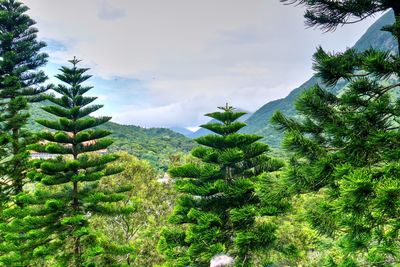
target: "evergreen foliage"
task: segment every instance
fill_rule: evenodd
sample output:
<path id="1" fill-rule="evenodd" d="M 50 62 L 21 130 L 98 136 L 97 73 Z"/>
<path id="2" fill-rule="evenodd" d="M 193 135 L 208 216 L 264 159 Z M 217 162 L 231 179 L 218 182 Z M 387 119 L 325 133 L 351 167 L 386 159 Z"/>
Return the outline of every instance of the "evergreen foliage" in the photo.
<path id="1" fill-rule="evenodd" d="M 166 256 L 167 260 L 164 266 L 208 266 L 212 257 L 217 254 L 224 253 L 234 256 L 237 266 L 252 266 L 252 253 L 260 249 L 266 250 L 274 243 L 276 225 L 261 220 L 258 210 L 260 199 L 255 193 L 260 174 L 277 170 L 282 167 L 282 163 L 272 159 L 267 155 L 268 145 L 258 142 L 260 136 L 236 133 L 247 124 L 236 121 L 246 113 L 242 112 L 235 112 L 233 108 L 227 105 L 218 112 L 211 113 L 206 115 L 217 121 L 200 126 L 215 133 L 195 139 L 201 146 L 192 150 L 192 155 L 198 158 L 201 162 L 193 162 L 182 166 L 170 168 L 169 172 L 175 179 L 176 186 L 181 195 L 178 199 L 170 220 L 174 227 L 164 229 L 159 244 L 159 250 Z"/>
<path id="2" fill-rule="evenodd" d="M 117 167 L 109 168 L 107 164 L 117 159 L 116 155 L 111 154 L 93 155 L 89 153 L 105 149 L 113 142 L 109 139 L 104 138 L 111 132 L 94 128 L 110 120 L 110 117 L 93 118 L 88 116 L 93 112 L 101 108 L 101 105 L 89 105 L 97 98 L 84 96 L 92 88 L 82 84 L 91 77 L 85 73 L 89 70 L 85 68 L 78 68 L 78 59 L 70 60 L 72 67 L 61 67 L 61 74 L 55 76 L 64 83 L 53 88 L 61 97 L 51 96 L 47 98 L 55 105 L 43 107 L 46 111 L 56 116 L 58 120 L 37 120 L 40 124 L 51 130 L 42 132 L 37 135 L 44 141 L 30 146 L 32 150 L 54 154 L 56 158 L 44 160 L 37 160 L 33 162 L 36 170 L 30 173 L 30 179 L 40 183 L 34 192 L 17 195 L 17 200 L 23 203 L 23 208 L 10 208 L 3 213 L 16 218 L 8 224 L 3 226 L 1 230 L 6 233 L 4 242 L 1 246 L 2 251 L 9 252 L 0 257 L 5 266 L 24 266 L 38 263 L 54 266 L 88 266 L 95 261 L 95 256 L 102 254 L 125 254 L 130 251 L 130 247 L 117 247 L 102 243 L 95 230 L 91 226 L 91 219 L 94 215 L 115 216 L 132 212 L 133 208 L 128 206 L 121 208 L 117 207 L 114 203 L 125 199 L 124 192 L 131 189 L 121 185 L 115 188 L 101 189 L 99 183 L 103 177 L 115 174 L 122 170 Z"/>
<path id="3" fill-rule="evenodd" d="M 190 150 L 194 145 L 182 136 L 165 129 L 146 129 L 112 123 L 109 117 L 94 118 L 90 115 L 103 106 L 92 104 L 97 98 L 85 96 L 93 88 L 84 84 L 91 76 L 87 74 L 88 69 L 78 67 L 79 59 L 70 60 L 72 67 L 62 67 L 58 79 L 63 83 L 57 86 L 42 86 L 47 78 L 41 68 L 47 62 L 47 55 L 39 51 L 46 45 L 36 40 L 38 31 L 34 27 L 35 22 L 26 15 L 28 8 L 18 0 L 0 0 L 0 266 L 153 266 L 159 264 L 172 267 L 208 266 L 215 255 L 227 255 L 233 258 L 235 266 L 394 266 L 400 265 L 400 56 L 393 49 L 395 38 L 400 45 L 400 0 L 280 0 L 287 3 L 297 3 L 305 6 L 307 25 L 333 30 L 340 25 L 354 23 L 378 12 L 394 10 L 395 22 L 381 29 L 394 37 L 389 43 L 374 49 L 364 43 L 342 53 L 328 53 L 319 47 L 314 56 L 314 69 L 318 74 L 290 95 L 287 102 L 274 101 L 268 105 L 268 112 L 282 106 L 287 114 L 296 114 L 290 101 L 296 98 L 297 117 L 292 118 L 278 111 L 272 118 L 274 126 L 284 134 L 283 146 L 287 151 L 288 166 L 284 170 L 282 161 L 272 158 L 268 145 L 259 142 L 262 137 L 246 133 L 255 131 L 241 120 L 245 114 L 227 105 L 216 112 L 206 115 L 213 119 L 201 128 L 211 134 L 195 139 L 198 144 L 189 157 L 173 153 Z M 35 103 L 46 98 L 41 112 L 31 109 L 40 125 L 32 128 L 28 107 L 38 107 Z M 28 149 L 51 154 L 53 158 L 28 161 Z M 172 163 L 169 172 L 173 179 L 157 180 L 158 172 L 164 172 L 168 163 Z M 123 150 L 147 160 L 154 166 L 126 154 L 110 155 L 110 151 Z M 254 116 L 248 122 L 260 124 L 266 116 Z M 366 38 L 381 42 L 371 30 Z M 51 87 L 57 95 L 42 94 Z M 34 136 L 30 130 L 47 129 Z M 111 130 L 117 141 L 112 147 Z M 304 87 L 312 87 L 299 96 Z M 382 28 L 383 21 L 374 28 Z"/>
<path id="4" fill-rule="evenodd" d="M 188 138 L 182 135 L 165 128 L 144 128 L 139 126 L 129 125 L 123 125 L 111 121 L 99 126 L 99 128 L 112 132 L 110 137 L 115 141 L 108 149 L 112 152 L 117 152 L 124 151 L 140 159 L 149 161 L 161 174 L 166 172 L 170 163 L 170 157 L 180 153 L 188 153 L 195 146 L 195 142 Z M 52 105 L 47 101 L 39 103 L 35 103 L 30 106 L 31 117 L 29 122 L 28 129 L 35 132 L 42 131 L 44 127 L 35 122 L 36 119 L 54 119 L 53 115 L 48 113 L 40 108 L 46 105 Z"/>
<path id="5" fill-rule="evenodd" d="M 33 27 L 35 23 L 26 13 L 28 8 L 19 1 L 13 0 L 0 0 L 0 7 L 0 114 L 0 138 L 1 152 L 0 156 L 4 159 L 0 161 L 1 197 L 4 205 L 9 199 L 9 197 L 22 192 L 26 179 L 28 155 L 25 147 L 33 141 L 30 132 L 25 129 L 29 115 L 28 108 L 28 103 L 41 100 L 41 94 L 49 88 L 46 86 L 40 86 L 47 78 L 43 71 L 38 69 L 47 62 L 47 54 L 39 52 L 46 45 L 42 42 L 37 41 L 37 29 Z"/>
<path id="6" fill-rule="evenodd" d="M 119 159 L 112 165 L 122 166 L 125 170 L 117 175 L 109 176 L 101 181 L 100 186 L 105 189 L 110 189 L 114 188 L 120 184 L 127 186 L 131 186 L 134 190 L 126 192 L 126 199 L 115 204 L 120 208 L 122 208 L 136 204 L 136 212 L 117 216 L 95 216 L 94 223 L 95 227 L 103 233 L 109 244 L 122 245 L 131 247 L 134 251 L 121 256 L 111 255 L 106 255 L 100 259 L 99 266 L 107 266 L 106 262 L 113 260 L 119 262 L 124 263 L 128 266 L 154 266 L 162 262 L 162 257 L 155 248 L 159 239 L 161 230 L 166 224 L 176 198 L 176 194 L 174 189 L 174 185 L 167 180 L 160 182 L 154 169 L 148 162 L 138 159 L 126 153 L 118 153 Z"/>
<path id="7" fill-rule="evenodd" d="M 309 205 L 307 217 L 310 222 L 319 232 L 339 240 L 339 245 L 346 256 L 341 266 L 355 266 L 359 265 L 378 266 L 389 266 L 400 261 L 399 225 L 400 212 L 400 178 L 399 174 L 400 146 L 400 101 L 394 93 L 400 87 L 398 65 L 400 58 L 398 54 L 370 49 L 360 53 L 351 48 L 343 53 L 330 54 L 319 48 L 314 56 L 314 68 L 325 85 L 332 86 L 343 80 L 350 82 L 340 95 L 335 95 L 318 85 L 305 92 L 296 102 L 296 107 L 303 120 L 291 119 L 278 112 L 272 118 L 277 127 L 285 132 L 283 146 L 294 154 L 285 177 L 292 193 L 302 193 L 317 192 L 321 198 L 320 202 Z M 334 1 L 339 5 L 357 1 Z M 392 1 L 363 1 L 374 3 Z M 333 2 L 331 1 L 312 1 L 316 2 Z M 361 11 L 355 8 L 354 12 Z"/>
<path id="8" fill-rule="evenodd" d="M 400 16 L 400 2 L 396 0 L 345 0 L 341 1 L 331 0 L 282 0 L 280 1 L 291 4 L 295 3 L 303 5 L 306 7 L 305 17 L 306 19 L 306 25 L 311 27 L 318 26 L 326 30 L 334 30 L 337 26 L 347 24 L 352 24 L 362 20 L 376 13 L 385 11 L 392 9 L 396 16 Z"/>

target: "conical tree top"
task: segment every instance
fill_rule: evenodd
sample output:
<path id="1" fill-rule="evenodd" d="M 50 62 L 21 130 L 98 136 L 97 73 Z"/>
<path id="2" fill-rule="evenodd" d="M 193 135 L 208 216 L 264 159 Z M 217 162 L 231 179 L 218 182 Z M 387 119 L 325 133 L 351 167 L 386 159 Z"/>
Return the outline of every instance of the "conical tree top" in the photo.
<path id="1" fill-rule="evenodd" d="M 112 117 L 98 117 L 100 118 L 88 117 L 91 113 L 103 107 L 103 105 L 89 105 L 98 98 L 94 97 L 87 97 L 83 95 L 92 88 L 81 84 L 92 76 L 83 74 L 89 70 L 86 68 L 78 68 L 77 64 L 81 61 L 75 58 L 69 61 L 72 65 L 72 67 L 63 67 L 60 69 L 62 73 L 56 76 L 59 79 L 67 85 L 59 85 L 53 89 L 62 95 L 61 97 L 49 96 L 48 100 L 57 105 L 43 107 L 44 110 L 60 118 L 58 121 L 51 121 L 43 119 L 38 119 L 37 122 L 42 125 L 53 130 L 78 133 L 85 130 L 98 126 L 110 120 Z M 95 135 L 99 135 L 98 131 Z"/>
<path id="2" fill-rule="evenodd" d="M 61 69 L 62 73 L 55 76 L 55 77 L 64 82 L 73 86 L 72 90 L 73 94 L 71 95 L 76 95 L 79 91 L 80 88 L 79 84 L 82 83 L 92 77 L 91 75 L 82 75 L 90 69 L 86 68 L 78 68 L 77 65 L 82 61 L 74 57 L 73 59 L 68 61 L 73 65 L 71 68 L 63 66 Z"/>
<path id="3" fill-rule="evenodd" d="M 234 107 L 228 105 L 228 102 L 225 107 L 219 107 L 217 108 L 223 111 L 221 112 L 215 112 L 206 114 L 204 115 L 212 118 L 222 123 L 222 124 L 229 125 L 231 124 L 239 118 L 248 113 L 244 112 L 235 112 L 235 108 L 232 108 Z M 206 128 L 204 127 L 204 125 L 200 127 Z"/>

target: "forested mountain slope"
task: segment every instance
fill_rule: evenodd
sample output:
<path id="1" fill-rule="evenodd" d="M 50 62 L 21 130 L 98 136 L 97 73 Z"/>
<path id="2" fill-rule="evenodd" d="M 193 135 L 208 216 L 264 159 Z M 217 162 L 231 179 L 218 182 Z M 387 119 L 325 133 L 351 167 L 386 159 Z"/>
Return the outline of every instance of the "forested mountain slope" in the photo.
<path id="1" fill-rule="evenodd" d="M 166 171 L 168 164 L 169 156 L 173 154 L 183 152 L 185 153 L 190 151 L 194 147 L 195 142 L 181 134 L 175 132 L 171 130 L 163 128 L 143 128 L 138 126 L 128 125 L 123 125 L 112 122 L 108 122 L 101 127 L 112 132 L 111 137 L 115 140 L 114 144 L 110 147 L 110 151 L 125 151 L 141 159 L 148 160 L 154 166 L 161 171 Z M 30 110 L 32 117 L 29 125 L 34 131 L 38 131 L 42 129 L 40 125 L 33 121 L 38 118 L 43 118 L 47 119 L 53 116 L 40 108 L 41 105 L 45 105 L 47 103 L 36 103 L 31 105 L 31 110 Z"/>
<path id="2" fill-rule="evenodd" d="M 154 128 L 148 129 L 130 125 L 122 125 L 110 122 L 103 126 L 113 132 L 113 136 L 116 141 L 111 148 L 111 150 L 124 150 L 142 159 L 148 160 L 162 169 L 167 167 L 165 163 L 168 159 L 168 155 L 179 152 L 188 152 L 194 145 L 193 141 L 181 134 L 169 129 L 159 128 Z M 282 135 L 270 124 L 270 119 L 277 110 L 281 110 L 285 114 L 294 117 L 296 115 L 294 103 L 298 96 L 305 90 L 319 82 L 318 78 L 314 76 L 299 87 L 295 89 L 285 98 L 269 102 L 254 113 L 243 117 L 249 125 L 242 130 L 242 132 L 260 135 L 264 137 L 263 141 L 275 148 L 279 148 Z M 390 12 L 385 14 L 370 27 L 367 31 L 354 46 L 354 48 L 361 51 L 370 47 L 387 50 L 394 50 L 398 46 L 390 34 L 379 30 L 384 26 L 394 22 L 394 14 Z M 29 126 L 35 130 L 39 130 L 40 126 L 34 122 L 34 119 L 52 116 L 40 109 L 40 104 L 33 104 L 31 112 L 33 116 Z M 333 88 L 328 90 L 338 93 L 345 87 L 346 83 L 343 81 Z M 202 129 L 194 133 L 190 134 L 191 139 L 207 134 L 206 130 Z"/>
<path id="3" fill-rule="evenodd" d="M 258 110 L 247 120 L 248 126 L 242 130 L 243 132 L 257 134 L 264 137 L 263 141 L 275 148 L 279 148 L 282 135 L 271 125 L 270 120 L 273 114 L 278 110 L 282 111 L 286 115 L 293 117 L 297 116 L 296 115 L 294 104 L 298 96 L 305 90 L 319 82 L 319 79 L 315 75 L 299 87 L 295 89 L 285 98 L 269 102 Z M 394 23 L 394 16 L 392 12 L 388 12 L 375 22 L 356 43 L 353 48 L 362 51 L 371 47 L 382 50 L 390 50 L 395 51 L 397 48 L 397 44 L 393 38 L 389 33 L 381 31 L 381 28 L 386 25 Z M 331 92 L 338 93 L 346 86 L 346 82 L 343 81 L 333 88 L 328 88 Z"/>

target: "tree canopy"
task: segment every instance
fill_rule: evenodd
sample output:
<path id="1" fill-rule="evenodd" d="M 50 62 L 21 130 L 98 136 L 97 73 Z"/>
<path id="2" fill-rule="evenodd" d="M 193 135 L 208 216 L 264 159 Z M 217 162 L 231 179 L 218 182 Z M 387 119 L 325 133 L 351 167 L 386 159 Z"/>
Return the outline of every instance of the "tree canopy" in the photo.
<path id="1" fill-rule="evenodd" d="M 200 126 L 214 133 L 195 139 L 201 146 L 192 151 L 192 155 L 201 161 L 197 163 L 192 163 L 172 168 L 168 171 L 175 180 L 177 190 L 183 194 L 178 200 L 169 222 L 175 225 L 165 229 L 159 243 L 159 249 L 168 257 L 165 266 L 208 266 L 212 257 L 220 253 L 227 253 L 233 255 L 238 266 L 252 266 L 251 252 L 270 247 L 274 241 L 276 226 L 268 222 L 257 221 L 260 199 L 255 193 L 257 183 L 260 173 L 274 171 L 282 167 L 282 163 L 271 158 L 267 153 L 269 149 L 268 145 L 258 142 L 261 137 L 255 135 L 243 134 L 237 132 L 247 124 L 237 121 L 245 112 L 235 112 L 233 107 L 227 105 L 218 112 L 206 114 L 216 121 Z"/>

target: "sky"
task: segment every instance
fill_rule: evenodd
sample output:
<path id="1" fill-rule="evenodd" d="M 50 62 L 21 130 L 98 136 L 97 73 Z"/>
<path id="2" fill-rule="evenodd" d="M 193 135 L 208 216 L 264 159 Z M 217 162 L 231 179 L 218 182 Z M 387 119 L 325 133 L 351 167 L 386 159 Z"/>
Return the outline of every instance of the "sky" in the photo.
<path id="1" fill-rule="evenodd" d="M 30 8 L 29 15 L 36 21 L 40 39 L 48 44 L 46 51 L 49 55 L 49 62 L 45 69 L 51 78 L 58 73 L 58 69 L 74 56 L 82 60 L 82 66 L 91 68 L 90 72 L 93 76 L 89 83 L 95 87 L 90 93 L 99 97 L 97 102 L 106 106 L 95 115 L 112 115 L 114 122 L 151 127 L 183 127 L 192 129 L 208 120 L 203 114 L 214 111 L 227 102 L 234 107 L 253 112 L 268 102 L 285 96 L 312 76 L 312 56 L 318 45 L 329 51 L 341 51 L 353 45 L 376 19 L 372 18 L 356 24 L 340 27 L 334 32 L 324 33 L 318 29 L 304 27 L 303 7 L 284 5 L 277 0 L 66 0 L 24 0 L 25 4 Z M 52 78 L 51 82 L 58 82 Z"/>

